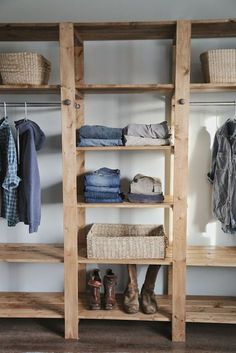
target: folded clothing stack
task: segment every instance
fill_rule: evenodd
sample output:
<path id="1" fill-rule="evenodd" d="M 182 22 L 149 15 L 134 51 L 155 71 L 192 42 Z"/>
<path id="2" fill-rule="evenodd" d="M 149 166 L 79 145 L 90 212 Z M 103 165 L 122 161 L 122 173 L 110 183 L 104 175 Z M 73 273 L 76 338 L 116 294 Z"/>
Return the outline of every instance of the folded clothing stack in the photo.
<path id="1" fill-rule="evenodd" d="M 138 145 L 142 146 L 147 145 L 170 145 L 170 136 L 167 121 L 163 121 L 162 123 L 154 124 L 130 124 L 123 129 L 124 140 L 125 146 L 134 145 Z"/>
<path id="2" fill-rule="evenodd" d="M 84 147 L 91 146 L 119 146 L 123 145 L 122 138 L 122 129 L 118 128 L 112 128 L 99 125 L 84 125 L 78 130 L 77 131 L 77 141 L 79 141 L 78 146 Z"/>
<path id="3" fill-rule="evenodd" d="M 164 201 L 164 196 L 163 196 L 161 180 L 158 178 L 147 176 L 141 174 L 137 174 L 133 179 L 130 185 L 130 191 L 127 196 L 128 196 L 128 200 L 131 202 L 146 203 L 159 203 Z"/>
<path id="4" fill-rule="evenodd" d="M 120 169 L 111 169 L 103 167 L 97 170 L 93 172 L 86 173 L 84 179 L 85 190 L 84 192 L 85 202 L 90 203 L 119 203 L 123 201 L 120 195 Z"/>

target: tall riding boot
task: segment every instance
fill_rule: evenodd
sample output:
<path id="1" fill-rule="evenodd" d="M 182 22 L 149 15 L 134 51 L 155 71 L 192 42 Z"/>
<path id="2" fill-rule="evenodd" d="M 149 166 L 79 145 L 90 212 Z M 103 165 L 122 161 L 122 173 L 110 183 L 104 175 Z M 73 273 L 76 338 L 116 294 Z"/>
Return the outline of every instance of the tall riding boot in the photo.
<path id="1" fill-rule="evenodd" d="M 157 312 L 158 308 L 156 300 L 154 291 L 156 279 L 160 268 L 162 266 L 158 265 L 149 265 L 146 274 L 145 281 L 142 287 L 141 294 L 141 306 L 144 313 L 148 314 L 152 314 L 156 312 Z"/>
<path id="2" fill-rule="evenodd" d="M 103 279 L 104 289 L 104 306 L 106 310 L 111 310 L 115 307 L 116 303 L 115 292 L 115 286 L 117 283 L 117 276 L 113 273 L 111 269 L 108 269 Z"/>
<path id="3" fill-rule="evenodd" d="M 93 270 L 90 276 L 91 277 L 88 283 L 88 284 L 90 287 L 90 294 L 89 303 L 90 309 L 94 310 L 98 310 L 101 309 L 101 300 L 100 295 L 101 283 L 101 279 L 99 273 L 99 269 L 94 269 L 96 270 Z"/>
<path id="4" fill-rule="evenodd" d="M 126 312 L 131 314 L 136 313 L 139 311 L 139 296 L 137 278 L 137 272 L 136 265 L 134 264 L 129 264 L 128 266 L 127 264 L 128 276 L 128 284 L 124 294 L 124 309 Z"/>

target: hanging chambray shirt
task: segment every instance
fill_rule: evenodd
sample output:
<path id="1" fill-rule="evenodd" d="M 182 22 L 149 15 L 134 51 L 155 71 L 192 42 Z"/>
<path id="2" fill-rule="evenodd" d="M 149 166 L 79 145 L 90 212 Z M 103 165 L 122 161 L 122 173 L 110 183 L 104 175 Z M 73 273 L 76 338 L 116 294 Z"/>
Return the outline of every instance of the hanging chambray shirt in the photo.
<path id="1" fill-rule="evenodd" d="M 8 226 L 15 226 L 19 222 L 18 207 L 18 201 L 17 188 L 21 179 L 17 175 L 17 157 L 15 144 L 11 130 L 7 120 L 4 118 L 0 120 L 0 183 L 2 196 L 1 215 L 4 218 L 8 220 Z"/>
<path id="2" fill-rule="evenodd" d="M 208 174 L 209 181 L 213 184 L 213 212 L 214 214 L 222 224 L 222 230 L 227 233 L 236 233 L 236 120 L 228 119 L 216 132 L 213 145 L 211 170 Z"/>

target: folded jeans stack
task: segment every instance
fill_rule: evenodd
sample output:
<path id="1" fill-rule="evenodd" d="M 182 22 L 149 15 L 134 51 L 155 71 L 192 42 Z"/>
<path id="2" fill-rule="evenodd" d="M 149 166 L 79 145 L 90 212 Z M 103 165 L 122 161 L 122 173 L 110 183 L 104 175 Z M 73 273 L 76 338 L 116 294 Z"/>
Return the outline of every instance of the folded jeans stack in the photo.
<path id="1" fill-rule="evenodd" d="M 164 201 L 164 196 L 163 196 L 161 180 L 158 178 L 147 176 L 141 174 L 137 174 L 133 179 L 130 185 L 130 191 L 127 196 L 128 196 L 128 200 L 131 202 L 144 203 L 159 203 Z"/>
<path id="2" fill-rule="evenodd" d="M 112 128 L 104 126 L 98 125 L 84 125 L 78 130 L 77 131 L 77 145 L 81 147 L 85 147 L 92 146 L 92 147 L 99 146 L 118 146 L 123 145 L 122 138 L 122 129 L 118 128 Z"/>
<path id="3" fill-rule="evenodd" d="M 97 170 L 93 172 L 86 173 L 84 180 L 85 190 L 84 192 L 85 202 L 90 203 L 121 203 L 122 199 L 120 195 L 120 169 L 110 169 L 105 167 Z"/>
<path id="4" fill-rule="evenodd" d="M 142 146 L 147 145 L 170 145 L 170 136 L 167 122 L 163 121 L 162 123 L 154 124 L 130 124 L 123 129 L 124 140 L 125 146 L 134 145 L 138 145 Z"/>

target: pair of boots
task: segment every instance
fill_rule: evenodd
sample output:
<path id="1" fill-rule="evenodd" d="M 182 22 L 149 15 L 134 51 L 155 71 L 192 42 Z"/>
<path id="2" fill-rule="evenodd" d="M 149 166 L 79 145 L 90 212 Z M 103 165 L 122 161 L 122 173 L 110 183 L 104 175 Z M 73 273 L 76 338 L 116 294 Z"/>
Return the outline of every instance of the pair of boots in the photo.
<path id="1" fill-rule="evenodd" d="M 146 274 L 145 281 L 142 287 L 140 298 L 139 297 L 139 293 L 137 279 L 137 272 L 136 265 L 127 265 L 128 273 L 129 278 L 127 287 L 124 294 L 124 309 L 127 313 L 132 314 L 137 313 L 140 307 L 145 314 L 153 314 L 157 312 L 158 306 L 156 300 L 154 291 L 156 279 L 161 265 L 149 265 Z"/>
<path id="2" fill-rule="evenodd" d="M 115 294 L 115 286 L 117 283 L 117 278 L 114 274 L 111 269 L 106 270 L 106 274 L 103 279 L 104 291 L 104 306 L 105 310 L 111 310 L 115 307 L 116 303 Z M 100 292 L 102 284 L 102 282 L 99 273 L 100 269 L 96 269 L 91 272 L 90 277 L 88 284 L 90 288 L 90 298 L 89 303 L 90 309 L 95 310 L 100 310 L 101 308 L 101 296 Z"/>

